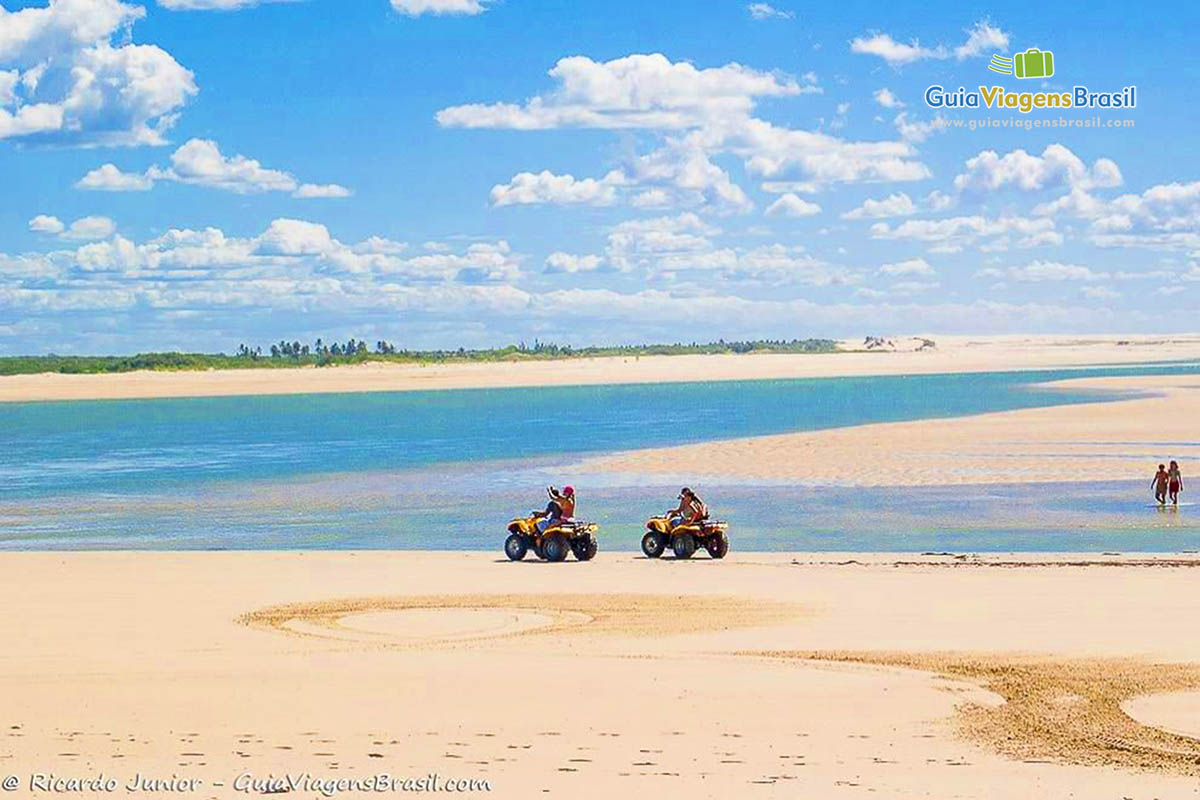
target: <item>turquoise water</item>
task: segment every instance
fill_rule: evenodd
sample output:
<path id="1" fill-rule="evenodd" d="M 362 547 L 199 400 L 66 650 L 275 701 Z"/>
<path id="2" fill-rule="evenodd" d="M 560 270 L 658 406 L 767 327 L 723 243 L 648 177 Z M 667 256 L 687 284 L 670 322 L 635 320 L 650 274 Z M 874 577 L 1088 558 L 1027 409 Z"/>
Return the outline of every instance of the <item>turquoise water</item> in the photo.
<path id="1" fill-rule="evenodd" d="M 0 405 L 0 548 L 496 548 L 508 516 L 542 503 L 541 485 L 557 481 L 576 455 L 724 438 L 1112 399 L 1111 395 L 1039 389 L 1028 384 L 1070 377 L 1195 373 L 1197 367 L 1171 365 L 1067 371 L 431 392 L 44 403 Z M 1187 508 L 1166 519 L 1145 505 L 1144 486 L 1089 486 L 1087 503 L 1056 488 L 1022 487 L 976 490 L 855 490 L 814 487 L 704 486 L 707 497 L 735 526 L 742 549 L 790 550 L 1061 549 L 1184 549 L 1200 543 Z M 675 487 L 623 484 L 615 476 L 580 476 L 581 514 L 604 524 L 602 543 L 613 549 L 636 549 L 642 519 L 671 502 Z"/>

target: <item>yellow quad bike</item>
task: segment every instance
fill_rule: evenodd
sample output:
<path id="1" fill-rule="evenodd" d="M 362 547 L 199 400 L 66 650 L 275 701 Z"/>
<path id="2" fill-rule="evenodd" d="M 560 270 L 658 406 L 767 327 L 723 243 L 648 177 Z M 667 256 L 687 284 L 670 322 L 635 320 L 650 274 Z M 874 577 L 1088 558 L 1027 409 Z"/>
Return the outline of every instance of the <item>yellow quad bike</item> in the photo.
<path id="1" fill-rule="evenodd" d="M 520 561 L 530 549 L 541 559 L 552 562 L 560 562 L 566 559 L 569 550 L 580 561 L 589 561 L 596 555 L 598 548 L 597 538 L 598 524 L 573 520 L 563 520 L 549 527 L 541 534 L 537 529 L 538 517 L 531 515 L 527 517 L 513 519 L 508 526 L 509 535 L 504 542 L 504 551 L 509 560 Z"/>
<path id="2" fill-rule="evenodd" d="M 666 516 L 652 517 L 646 524 L 647 531 L 642 540 L 642 549 L 647 558 L 659 558 L 669 545 L 677 558 L 684 559 L 690 558 L 696 551 L 702 545 L 713 559 L 722 559 L 729 551 L 729 540 L 727 535 L 728 523 L 721 521 L 702 520 L 696 523 L 683 524 L 672 527 L 670 519 Z"/>

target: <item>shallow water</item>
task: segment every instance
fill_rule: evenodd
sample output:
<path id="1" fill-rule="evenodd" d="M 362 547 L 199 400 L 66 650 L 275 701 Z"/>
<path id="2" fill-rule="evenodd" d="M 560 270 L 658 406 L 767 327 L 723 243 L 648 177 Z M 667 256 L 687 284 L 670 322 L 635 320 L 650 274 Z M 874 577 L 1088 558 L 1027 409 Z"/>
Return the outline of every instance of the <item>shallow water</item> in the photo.
<path id="1" fill-rule="evenodd" d="M 498 549 L 508 517 L 544 503 L 541 486 L 562 480 L 574 455 L 682 442 L 1108 399 L 1112 396 L 1029 388 L 1028 384 L 1070 376 L 1195 373 L 1194 365 L 1047 372 L 402 393 L 47 403 L 0 406 L 0 487 L 0 549 L 368 548 Z M 1152 509 L 1146 485 L 1127 484 L 898 489 L 738 485 L 701 487 L 716 513 L 732 522 L 734 547 L 749 550 L 974 551 L 1041 550 L 1179 550 L 1200 548 L 1200 512 Z M 602 523 L 601 544 L 606 549 L 636 550 L 645 517 L 672 504 L 677 485 L 611 475 L 582 475 L 571 467 L 569 479 L 582 489 L 579 515 Z"/>

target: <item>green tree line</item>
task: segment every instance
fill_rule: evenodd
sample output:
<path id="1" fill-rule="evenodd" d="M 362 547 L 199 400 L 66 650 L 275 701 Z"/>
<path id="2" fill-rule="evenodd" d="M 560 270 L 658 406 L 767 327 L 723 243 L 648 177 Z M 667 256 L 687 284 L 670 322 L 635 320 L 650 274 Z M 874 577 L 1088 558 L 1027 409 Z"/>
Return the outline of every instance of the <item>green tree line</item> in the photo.
<path id="1" fill-rule="evenodd" d="M 657 355 L 781 353 L 831 353 L 837 350 L 836 341 L 828 339 L 759 340 L 613 346 L 574 347 L 535 340 L 531 345 L 524 342 L 496 349 L 408 350 L 381 339 L 370 345 L 365 340 L 329 341 L 319 338 L 311 343 L 283 340 L 264 346 L 241 343 L 232 354 L 212 353 L 151 352 L 125 356 L 40 355 L 0 357 L 0 375 L 47 373 L 78 374 L 116 373 L 141 370 L 174 371 L 218 369 L 316 367 L 373 362 L 422 363 L 519 361 L 615 356 L 634 357 Z"/>

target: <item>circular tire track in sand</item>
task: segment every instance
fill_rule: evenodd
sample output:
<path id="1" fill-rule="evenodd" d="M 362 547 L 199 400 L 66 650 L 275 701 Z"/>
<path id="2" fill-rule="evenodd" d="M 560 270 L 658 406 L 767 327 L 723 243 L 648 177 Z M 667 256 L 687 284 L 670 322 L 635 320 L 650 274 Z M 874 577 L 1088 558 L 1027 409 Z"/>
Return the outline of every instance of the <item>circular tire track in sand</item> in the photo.
<path id="1" fill-rule="evenodd" d="M 1115 766 L 1200 776 L 1200 740 L 1140 723 L 1123 711 L 1122 704 L 1135 697 L 1200 689 L 1200 666 L 1191 664 L 1160 664 L 1129 658 L 1059 659 L 1023 655 L 816 651 L 812 652 L 761 652 L 752 655 L 812 661 L 825 661 L 922 670 L 957 679 L 967 679 L 1003 697 L 1005 702 L 997 706 L 965 705 L 960 708 L 959 729 L 966 737 L 985 744 L 1007 756 L 1022 760 L 1050 759 L 1069 764 Z"/>
<path id="2" fill-rule="evenodd" d="M 577 634 L 629 636 L 660 636 L 769 625 L 796 618 L 802 612 L 797 606 L 739 597 L 705 596 L 683 598 L 669 595 L 629 594 L 548 594 L 544 595 L 440 595 L 356 598 L 274 606 L 246 614 L 238 621 L 249 626 L 293 635 L 388 647 L 431 648 L 517 637 Z"/>

